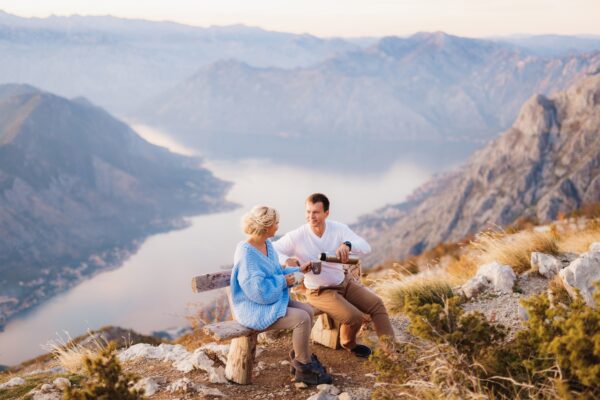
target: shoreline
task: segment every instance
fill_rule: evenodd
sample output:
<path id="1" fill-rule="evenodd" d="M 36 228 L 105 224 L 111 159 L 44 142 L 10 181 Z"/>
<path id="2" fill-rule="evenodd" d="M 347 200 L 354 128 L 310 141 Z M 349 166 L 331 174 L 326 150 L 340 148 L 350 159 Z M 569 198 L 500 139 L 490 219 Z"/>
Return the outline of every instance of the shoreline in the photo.
<path id="1" fill-rule="evenodd" d="M 143 235 L 128 239 L 125 243 L 89 254 L 86 259 L 79 261 L 76 267 L 63 266 L 58 273 L 48 279 L 38 278 L 32 281 L 22 283 L 22 286 L 28 286 L 32 288 L 27 295 L 20 298 L 4 296 L 0 302 L 0 334 L 15 319 L 26 315 L 55 297 L 70 290 L 78 285 L 99 275 L 119 268 L 132 256 L 136 254 L 147 239 L 152 236 L 159 234 L 186 229 L 191 225 L 190 219 L 199 215 L 214 214 L 236 208 L 240 205 L 223 200 L 223 205 L 209 210 L 191 215 L 173 217 L 163 221 L 151 224 Z"/>

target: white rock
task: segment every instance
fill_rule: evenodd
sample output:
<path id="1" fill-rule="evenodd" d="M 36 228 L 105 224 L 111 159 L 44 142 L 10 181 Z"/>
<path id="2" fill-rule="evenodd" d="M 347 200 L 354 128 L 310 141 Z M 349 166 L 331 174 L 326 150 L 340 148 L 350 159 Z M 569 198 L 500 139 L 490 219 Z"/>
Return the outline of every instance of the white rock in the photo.
<path id="1" fill-rule="evenodd" d="M 42 392 L 41 390 L 35 391 L 35 390 L 29 393 L 30 396 L 31 394 L 31 400 L 62 400 L 63 398 L 63 394 L 62 392 L 58 390 L 47 392 Z"/>
<path id="2" fill-rule="evenodd" d="M 347 392 L 343 392 L 339 394 L 338 399 L 339 400 L 352 400 L 352 399 L 351 395 Z"/>
<path id="3" fill-rule="evenodd" d="M 329 392 L 323 391 L 321 391 L 309 397 L 307 400 L 336 400 L 337 398 L 337 396 L 327 393 Z"/>
<path id="4" fill-rule="evenodd" d="M 155 379 L 150 377 L 145 377 L 147 378 L 140 379 L 133 388 L 138 389 L 143 389 L 144 391 L 144 395 L 147 396 L 151 396 L 158 392 L 159 388 L 159 384 Z"/>
<path id="5" fill-rule="evenodd" d="M 63 377 L 58 377 L 60 378 L 56 378 L 53 382 L 53 385 L 57 387 L 59 389 L 63 391 L 67 389 L 69 387 L 71 387 L 71 383 L 68 379 Z"/>
<path id="6" fill-rule="evenodd" d="M 281 364 L 279 365 L 285 366 L 290 365 L 290 362 L 286 360 L 283 360 L 279 362 Z"/>
<path id="7" fill-rule="evenodd" d="M 576 296 L 576 289 L 578 289 L 585 302 L 590 306 L 595 306 L 593 299 L 594 283 L 600 279 L 600 252 L 584 253 L 567 267 L 560 271 L 559 275 L 566 289 L 572 297 Z"/>
<path id="8" fill-rule="evenodd" d="M 532 252 L 530 261 L 533 268 L 537 269 L 539 273 L 547 278 L 551 278 L 554 276 L 562 269 L 566 266 L 561 260 L 551 255 L 543 253 L 537 252 Z"/>
<path id="9" fill-rule="evenodd" d="M 308 388 L 308 385 L 306 383 L 302 382 L 298 382 L 294 384 L 297 389 L 304 389 Z"/>
<path id="10" fill-rule="evenodd" d="M 485 276 L 476 275 L 476 276 L 472 278 L 461 286 L 461 290 L 467 299 L 470 299 L 476 297 L 488 287 L 492 284 Z"/>
<path id="11" fill-rule="evenodd" d="M 257 339 L 257 343 L 264 345 L 268 345 L 276 341 L 277 339 L 276 332 L 274 331 L 265 331 L 267 332 L 262 332 L 258 334 Z"/>
<path id="12" fill-rule="evenodd" d="M 40 389 L 42 391 L 40 392 L 46 393 L 51 392 L 55 389 L 54 385 L 46 383 L 42 385 Z"/>
<path id="13" fill-rule="evenodd" d="M 267 368 L 266 364 L 262 361 L 260 361 L 256 364 L 255 369 L 256 370 L 261 371 Z"/>
<path id="14" fill-rule="evenodd" d="M 200 347 L 205 353 L 210 352 L 214 353 L 219 359 L 223 364 L 226 364 L 230 345 L 228 344 L 219 344 L 211 342 Z"/>
<path id="15" fill-rule="evenodd" d="M 493 289 L 505 293 L 512 293 L 514 284 L 516 279 L 516 275 L 510 266 L 501 264 L 497 262 L 490 263 L 479 266 L 476 276 L 482 276 L 486 278 L 491 282 Z"/>
<path id="16" fill-rule="evenodd" d="M 317 386 L 317 389 L 320 391 L 324 391 L 330 393 L 328 394 L 337 395 L 340 393 L 340 390 L 336 387 L 334 385 L 328 384 L 321 384 Z"/>
<path id="17" fill-rule="evenodd" d="M 174 382 L 167 386 L 166 390 L 170 392 L 170 393 L 181 392 L 187 392 L 191 390 L 193 385 L 190 380 L 190 379 L 184 377 Z"/>
<path id="18" fill-rule="evenodd" d="M 588 249 L 589 252 L 600 252 L 600 242 L 595 242 L 591 243 Z"/>
<path id="19" fill-rule="evenodd" d="M 118 357 L 121 361 L 125 361 L 138 358 L 154 359 L 172 363 L 173 367 L 182 372 L 186 373 L 196 369 L 201 369 L 208 373 L 210 383 L 227 383 L 225 376 L 225 369 L 221 366 L 215 366 L 213 361 L 205 352 L 211 352 L 218 355 L 219 359 L 223 357 L 226 364 L 226 358 L 223 354 L 227 352 L 229 347 L 226 345 L 205 345 L 197 349 L 192 353 L 188 352 L 183 346 L 163 344 L 156 346 L 141 343 L 133 346 L 119 353 Z"/>
<path id="20" fill-rule="evenodd" d="M 225 395 L 219 389 L 215 388 L 211 388 L 204 385 L 198 384 L 197 384 L 193 386 L 194 391 L 204 396 L 224 397 Z"/>
<path id="21" fill-rule="evenodd" d="M 126 361 L 139 358 L 154 359 L 165 361 L 178 361 L 190 354 L 184 347 L 180 345 L 161 344 L 158 346 L 142 343 L 138 343 L 120 352 L 118 355 L 119 361 Z"/>
<path id="22" fill-rule="evenodd" d="M 2 384 L 0 384 L 0 389 L 4 389 L 8 387 L 20 386 L 21 385 L 25 384 L 25 380 L 23 378 L 19 377 L 15 377 L 6 382 Z"/>

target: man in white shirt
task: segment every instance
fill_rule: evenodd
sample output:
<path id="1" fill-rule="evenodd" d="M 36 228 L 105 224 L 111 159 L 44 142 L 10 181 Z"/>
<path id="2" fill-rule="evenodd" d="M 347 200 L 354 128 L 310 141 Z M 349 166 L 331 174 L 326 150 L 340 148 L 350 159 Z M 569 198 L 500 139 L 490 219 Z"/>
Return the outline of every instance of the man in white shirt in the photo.
<path id="1" fill-rule="evenodd" d="M 371 353 L 371 349 L 364 345 L 356 343 L 356 336 L 367 315 L 372 319 L 379 338 L 386 337 L 393 342 L 394 334 L 386 309 L 381 299 L 375 294 L 345 274 L 342 264 L 322 262 L 321 274 L 315 274 L 311 271 L 305 274 L 304 283 L 308 290 L 307 295 L 310 304 L 326 313 L 341 323 L 340 340 L 342 346 L 360 357 L 368 357 Z M 272 244 L 279 254 L 281 262 L 290 265 L 300 265 L 310 261 L 318 260 L 321 253 L 335 253 L 343 262 L 347 261 L 350 251 L 355 254 L 368 254 L 371 250 L 369 244 L 346 225 L 335 221 L 328 220 L 330 203 L 327 197 L 319 192 L 309 196 L 306 201 L 306 224 L 288 233 Z"/>

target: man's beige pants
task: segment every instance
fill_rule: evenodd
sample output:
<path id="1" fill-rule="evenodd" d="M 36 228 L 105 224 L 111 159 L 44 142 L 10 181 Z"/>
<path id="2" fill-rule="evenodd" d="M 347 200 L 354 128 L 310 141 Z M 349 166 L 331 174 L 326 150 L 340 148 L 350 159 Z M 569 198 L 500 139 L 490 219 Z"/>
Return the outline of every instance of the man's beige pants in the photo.
<path id="1" fill-rule="evenodd" d="M 366 320 L 365 315 L 369 315 L 373 321 L 376 332 L 379 337 L 385 336 L 390 339 L 394 340 L 394 332 L 386 309 L 381 299 L 373 292 L 358 283 L 348 273 L 341 285 L 308 290 L 308 302 L 313 306 L 326 313 L 341 324 L 340 331 L 340 341 L 343 348 L 352 349 L 356 346 L 356 336 L 362 324 Z"/>

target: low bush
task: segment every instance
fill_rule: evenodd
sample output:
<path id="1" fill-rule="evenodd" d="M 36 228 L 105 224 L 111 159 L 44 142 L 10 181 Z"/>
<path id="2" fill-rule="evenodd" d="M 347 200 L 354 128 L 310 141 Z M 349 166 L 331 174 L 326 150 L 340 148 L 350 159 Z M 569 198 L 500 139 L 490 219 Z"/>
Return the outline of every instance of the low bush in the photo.
<path id="1" fill-rule="evenodd" d="M 122 369 L 116 357 L 115 351 L 117 346 L 111 343 L 95 356 L 86 356 L 84 359 L 84 365 L 86 377 L 80 387 L 69 387 L 65 392 L 64 398 L 68 400 L 90 400 L 94 399 L 109 400 L 135 400 L 143 398 L 143 390 L 134 389 L 133 385 L 137 382 L 138 378 L 131 374 L 123 373 Z"/>
<path id="2" fill-rule="evenodd" d="M 443 299 L 442 303 L 438 302 L 423 303 L 420 299 L 406 297 L 404 310 L 409 316 L 411 321 L 410 328 L 412 333 L 420 337 L 439 343 L 448 343 L 464 354 L 475 360 L 481 356 L 483 352 L 491 346 L 500 344 L 506 335 L 506 331 L 502 326 L 490 324 L 486 319 L 484 315 L 478 312 L 467 312 L 460 306 L 461 298 L 456 296 Z"/>

